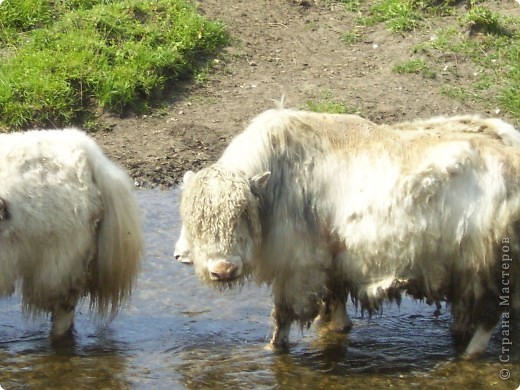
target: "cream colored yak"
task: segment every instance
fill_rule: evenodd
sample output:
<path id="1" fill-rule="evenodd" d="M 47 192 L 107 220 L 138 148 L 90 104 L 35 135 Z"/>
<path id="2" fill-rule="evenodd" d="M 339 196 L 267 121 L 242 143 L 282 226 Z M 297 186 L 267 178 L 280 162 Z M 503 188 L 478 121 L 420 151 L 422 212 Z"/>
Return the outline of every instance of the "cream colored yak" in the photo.
<path id="1" fill-rule="evenodd" d="M 31 315 L 51 314 L 52 323 L 51 336 L 56 339 L 69 333 L 73 325 L 75 308 L 80 299 L 89 295 L 91 308 L 100 316 L 115 315 L 131 292 L 138 273 L 142 248 L 139 213 L 133 191 L 133 185 L 127 174 L 107 159 L 93 140 L 79 130 L 69 129 L 58 131 L 35 131 L 0 135 L 0 263 L 0 296 L 11 295 L 18 287 L 22 298 L 24 312 Z"/>
<path id="2" fill-rule="evenodd" d="M 433 119 L 382 127 L 357 116 L 321 114 L 284 109 L 268 110 L 254 119 L 248 128 L 234 139 L 216 163 L 196 173 L 186 172 L 181 204 L 181 212 L 190 259 L 202 281 L 221 287 L 231 287 L 249 277 L 272 285 L 275 308 L 273 312 L 275 328 L 271 342 L 276 346 L 287 346 L 290 326 L 295 320 L 302 326 L 311 323 L 319 312 L 322 300 L 332 305 L 332 321 L 346 326 L 345 304 L 348 293 L 369 312 L 379 309 L 385 299 L 399 300 L 402 292 L 432 304 L 446 301 L 451 304 L 454 334 L 470 340 L 464 355 L 470 357 L 484 352 L 494 327 L 500 319 L 504 271 L 503 248 L 507 241 L 508 257 L 519 258 L 520 210 L 520 135 L 512 126 L 498 119 L 483 119 L 473 116 Z M 518 261 L 507 262 L 508 290 L 512 309 L 520 307 L 519 271 Z"/>

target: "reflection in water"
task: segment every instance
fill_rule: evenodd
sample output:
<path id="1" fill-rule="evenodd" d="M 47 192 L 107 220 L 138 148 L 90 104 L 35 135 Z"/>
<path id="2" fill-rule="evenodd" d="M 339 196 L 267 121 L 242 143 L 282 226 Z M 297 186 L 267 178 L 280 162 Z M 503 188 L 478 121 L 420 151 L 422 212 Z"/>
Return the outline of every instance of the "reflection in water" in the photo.
<path id="1" fill-rule="evenodd" d="M 49 320 L 43 319 L 27 322 L 23 321 L 17 296 L 0 302 L 0 384 L 5 388 L 96 388 L 100 389 L 155 388 L 213 389 L 217 386 L 232 389 L 254 388 L 259 389 L 298 388 L 307 389 L 380 388 L 384 387 L 413 388 L 480 388 L 515 389 L 520 383 L 520 357 L 518 351 L 508 355 L 515 363 L 500 363 L 502 338 L 498 329 L 492 340 L 486 356 L 480 360 L 468 362 L 458 359 L 449 333 L 450 317 L 446 310 L 438 317 L 433 316 L 434 308 L 404 298 L 401 307 L 390 305 L 384 309 L 384 314 L 369 319 L 348 307 L 355 326 L 349 335 L 320 332 L 313 328 L 302 333 L 295 327 L 291 335 L 292 345 L 289 354 L 266 349 L 272 330 L 270 293 L 266 287 L 247 285 L 239 291 L 220 292 L 200 285 L 192 267 L 174 262 L 173 246 L 180 229 L 177 191 L 160 191 L 141 190 L 138 194 L 143 211 L 146 246 L 146 254 L 136 290 L 131 301 L 110 325 L 100 326 L 86 316 L 88 301 L 76 317 L 76 336 L 66 344 L 54 345 L 48 340 Z M 509 370 L 512 376 L 509 380 L 499 379 L 500 370 Z M 517 335 L 514 344 L 520 345 Z"/>
<path id="2" fill-rule="evenodd" d="M 4 343 L 0 349 L 0 383 L 5 389 L 20 388 L 103 388 L 122 389 L 131 388 L 130 384 L 125 381 L 123 373 L 127 370 L 125 359 L 119 346 L 115 345 L 112 340 L 102 337 L 97 337 L 94 345 L 85 340 L 83 345 L 79 345 L 75 340 L 57 345 L 50 342 L 47 333 L 43 331 L 41 337 L 31 337 L 23 336 L 16 340 L 10 340 L 8 346 Z"/>

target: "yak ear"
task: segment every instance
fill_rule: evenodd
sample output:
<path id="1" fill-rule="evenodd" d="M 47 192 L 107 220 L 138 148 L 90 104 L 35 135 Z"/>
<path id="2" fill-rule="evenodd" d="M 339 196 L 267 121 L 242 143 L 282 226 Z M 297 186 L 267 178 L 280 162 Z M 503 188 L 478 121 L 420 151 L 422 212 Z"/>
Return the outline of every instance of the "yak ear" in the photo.
<path id="1" fill-rule="evenodd" d="M 249 182 L 252 193 L 256 196 L 260 196 L 265 188 L 267 187 L 267 184 L 271 175 L 271 171 L 266 171 L 253 177 L 249 179 Z"/>
<path id="2" fill-rule="evenodd" d="M 190 170 L 188 171 L 186 171 L 183 177 L 183 180 L 182 187 L 184 187 L 191 181 L 195 174 L 196 173 Z"/>

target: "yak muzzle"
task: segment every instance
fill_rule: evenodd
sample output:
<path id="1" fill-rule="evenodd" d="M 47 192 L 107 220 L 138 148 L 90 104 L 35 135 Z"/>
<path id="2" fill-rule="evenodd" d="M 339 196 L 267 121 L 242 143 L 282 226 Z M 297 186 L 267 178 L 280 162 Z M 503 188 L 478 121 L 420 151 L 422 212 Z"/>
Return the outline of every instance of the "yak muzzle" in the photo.
<path id="1" fill-rule="evenodd" d="M 237 278 L 239 275 L 239 268 L 237 265 L 225 260 L 219 260 L 207 268 L 209 272 L 211 280 L 216 281 L 230 281 Z"/>

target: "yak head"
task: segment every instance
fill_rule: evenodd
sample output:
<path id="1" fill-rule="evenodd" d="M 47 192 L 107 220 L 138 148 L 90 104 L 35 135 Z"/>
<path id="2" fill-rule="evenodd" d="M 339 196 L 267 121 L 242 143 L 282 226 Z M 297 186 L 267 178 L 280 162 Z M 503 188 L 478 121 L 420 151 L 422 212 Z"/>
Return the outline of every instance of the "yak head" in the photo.
<path id="1" fill-rule="evenodd" d="M 183 222 L 184 236 L 189 252 L 189 256 L 195 267 L 198 276 L 205 282 L 216 283 L 220 286 L 230 285 L 234 282 L 241 281 L 252 273 L 255 256 L 261 241 L 261 231 L 259 195 L 266 185 L 270 176 L 269 171 L 250 178 L 241 173 L 228 170 L 215 164 L 196 173 L 190 172 L 185 173 L 181 202 L 181 215 Z"/>

